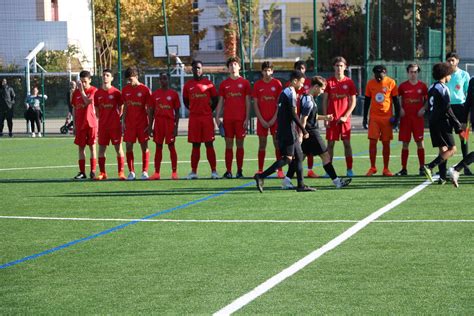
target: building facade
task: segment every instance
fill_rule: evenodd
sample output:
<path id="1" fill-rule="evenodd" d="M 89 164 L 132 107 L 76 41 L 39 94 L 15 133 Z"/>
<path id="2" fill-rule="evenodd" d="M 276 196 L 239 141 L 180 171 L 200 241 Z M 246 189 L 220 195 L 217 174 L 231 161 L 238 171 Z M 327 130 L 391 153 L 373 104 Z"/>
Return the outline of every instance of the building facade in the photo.
<path id="1" fill-rule="evenodd" d="M 4 67 L 15 65 L 21 68 L 24 66 L 24 59 L 33 48 L 39 43 L 44 41 L 46 50 L 65 50 L 68 44 L 75 44 L 80 50 L 79 60 L 84 60 L 82 67 L 92 71 L 94 54 L 93 47 L 93 30 L 91 4 L 91 0 L 3 0 L 0 12 L 0 49 L 0 64 Z"/>

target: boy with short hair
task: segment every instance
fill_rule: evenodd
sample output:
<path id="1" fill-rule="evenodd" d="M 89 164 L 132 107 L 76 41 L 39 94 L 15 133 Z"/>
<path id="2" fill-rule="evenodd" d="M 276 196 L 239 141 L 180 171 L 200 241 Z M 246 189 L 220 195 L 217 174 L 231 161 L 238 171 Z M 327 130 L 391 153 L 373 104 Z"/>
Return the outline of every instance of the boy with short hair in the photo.
<path id="1" fill-rule="evenodd" d="M 232 57 L 227 60 L 226 65 L 230 74 L 229 77 L 222 82 L 219 88 L 219 100 L 215 115 L 215 120 L 218 127 L 222 122 L 225 133 L 225 157 L 226 171 L 222 178 L 232 179 L 233 148 L 234 138 L 236 145 L 236 153 L 237 169 L 236 178 L 243 178 L 244 142 L 248 125 L 250 112 L 250 105 L 251 87 L 249 81 L 241 77 L 239 73 L 240 69 L 240 59 L 237 57 Z M 219 117 L 223 109 L 223 122 Z"/>
<path id="2" fill-rule="evenodd" d="M 102 87 L 95 92 L 94 103 L 97 115 L 99 119 L 98 144 L 99 142 L 99 166 L 100 174 L 94 179 L 99 180 L 104 180 L 108 178 L 105 167 L 106 159 L 105 153 L 107 147 L 111 142 L 114 147 L 117 155 L 118 171 L 118 176 L 120 180 L 125 180 L 124 169 L 124 155 L 122 147 L 122 135 L 121 116 L 123 112 L 123 103 L 120 91 L 116 88 L 112 86 L 113 77 L 111 69 L 104 69 L 102 73 Z"/>
<path id="3" fill-rule="evenodd" d="M 142 172 L 141 179 L 146 181 L 149 177 L 148 173 L 149 161 L 149 155 L 148 142 L 149 138 L 148 129 L 149 124 L 147 110 L 147 103 L 151 94 L 149 88 L 139 82 L 138 76 L 139 76 L 138 68 L 134 66 L 126 69 L 125 74 L 128 84 L 122 90 L 122 96 L 124 103 L 124 109 L 123 113 L 124 119 L 124 135 L 123 140 L 126 144 L 126 153 L 127 163 L 129 170 L 129 174 L 126 180 L 135 180 L 136 177 L 134 165 L 134 160 L 133 145 L 138 139 L 142 152 Z"/>
<path id="4" fill-rule="evenodd" d="M 77 87 L 72 96 L 72 104 L 74 111 L 74 122 L 75 138 L 74 142 L 78 147 L 78 154 L 79 158 L 78 162 L 79 166 L 79 173 L 73 178 L 76 180 L 82 180 L 87 178 L 85 171 L 85 157 L 86 159 L 85 147 L 88 146 L 90 150 L 90 166 L 91 170 L 89 175 L 91 179 L 95 178 L 97 160 L 95 143 L 96 145 L 98 123 L 94 107 L 94 96 L 97 90 L 97 88 L 91 85 L 91 75 L 89 71 L 84 70 L 79 73 L 80 80 L 77 83 Z"/>

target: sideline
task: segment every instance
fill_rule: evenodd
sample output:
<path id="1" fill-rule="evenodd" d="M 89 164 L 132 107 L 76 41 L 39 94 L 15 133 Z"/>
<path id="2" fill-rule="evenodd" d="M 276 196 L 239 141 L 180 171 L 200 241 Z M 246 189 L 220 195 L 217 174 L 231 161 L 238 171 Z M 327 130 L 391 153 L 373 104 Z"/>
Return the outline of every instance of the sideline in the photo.
<path id="1" fill-rule="evenodd" d="M 285 280 L 304 268 L 326 253 L 335 248 L 354 235 L 378 218 L 404 202 L 424 189 L 429 186 L 432 182 L 428 180 L 407 192 L 398 198 L 361 220 L 338 236 L 327 243 L 320 248 L 315 250 L 306 256 L 259 285 L 249 292 L 241 296 L 226 306 L 214 313 L 213 315 L 229 315 L 237 311 Z"/>

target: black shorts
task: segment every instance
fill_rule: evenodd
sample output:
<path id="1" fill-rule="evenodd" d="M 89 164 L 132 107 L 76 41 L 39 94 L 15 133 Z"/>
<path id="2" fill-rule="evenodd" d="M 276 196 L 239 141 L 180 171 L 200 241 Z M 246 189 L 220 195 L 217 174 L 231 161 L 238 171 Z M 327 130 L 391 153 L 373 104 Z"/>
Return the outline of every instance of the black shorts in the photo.
<path id="1" fill-rule="evenodd" d="M 461 124 L 462 123 L 467 123 L 468 116 L 468 112 L 466 111 L 466 107 L 460 104 L 452 104 L 451 107 L 453 111 L 454 114 Z"/>
<path id="2" fill-rule="evenodd" d="M 309 132 L 309 138 L 307 139 L 303 139 L 302 145 L 301 145 L 303 153 L 306 155 L 320 155 L 326 152 L 327 148 L 325 142 L 322 138 L 318 130 L 312 130 L 310 131 Z"/>
<path id="3" fill-rule="evenodd" d="M 301 144 L 296 140 L 292 141 L 279 141 L 278 144 L 281 156 L 287 156 L 291 157 L 295 156 L 296 151 L 301 153 Z"/>
<path id="4" fill-rule="evenodd" d="M 455 146 L 454 138 L 452 132 L 449 132 L 440 128 L 434 127 L 430 127 L 430 134 L 433 147 L 437 148 L 439 147 L 446 146 L 450 148 L 451 147 Z"/>

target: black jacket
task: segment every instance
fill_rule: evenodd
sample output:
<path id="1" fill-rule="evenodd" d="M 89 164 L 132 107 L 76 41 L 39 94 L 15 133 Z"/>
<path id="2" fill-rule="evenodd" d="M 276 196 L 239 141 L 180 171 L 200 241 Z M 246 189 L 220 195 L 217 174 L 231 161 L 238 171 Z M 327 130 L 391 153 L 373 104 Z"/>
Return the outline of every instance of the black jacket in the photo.
<path id="1" fill-rule="evenodd" d="M 0 108 L 3 112 L 4 111 L 8 109 L 12 109 L 14 104 L 15 104 L 15 98 L 16 96 L 14 91 L 12 87 L 6 85 L 0 87 Z"/>

